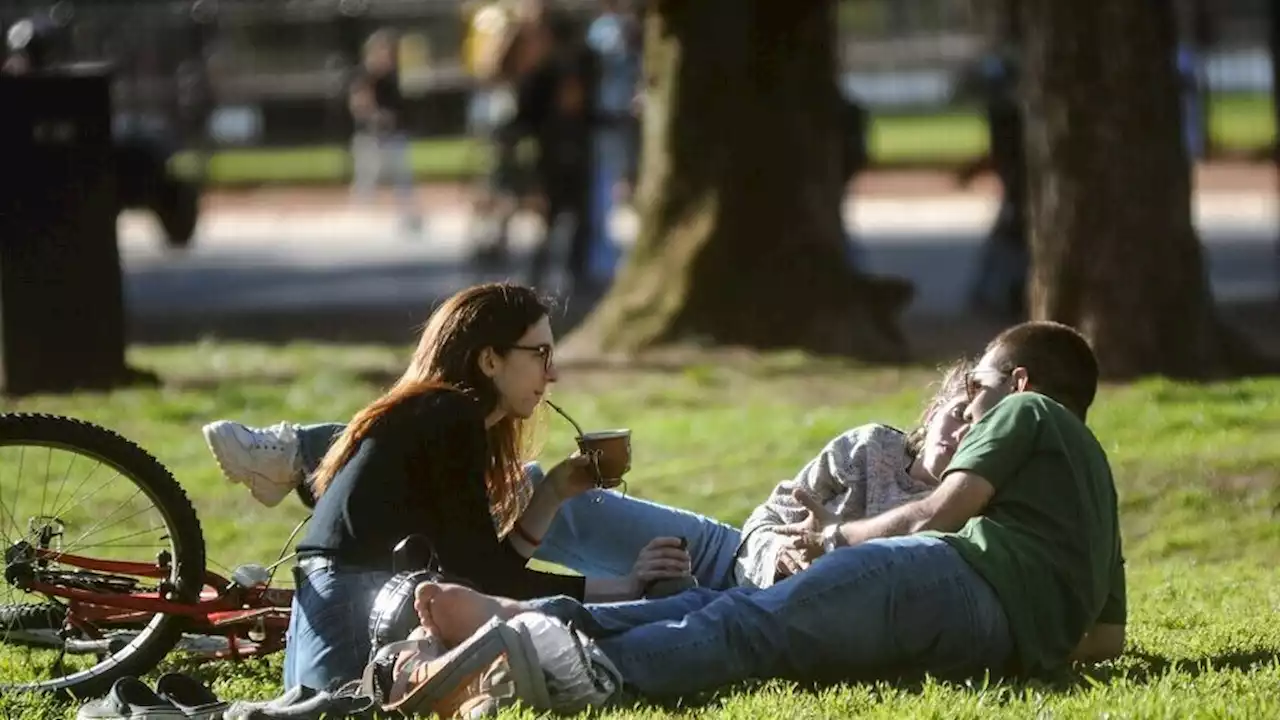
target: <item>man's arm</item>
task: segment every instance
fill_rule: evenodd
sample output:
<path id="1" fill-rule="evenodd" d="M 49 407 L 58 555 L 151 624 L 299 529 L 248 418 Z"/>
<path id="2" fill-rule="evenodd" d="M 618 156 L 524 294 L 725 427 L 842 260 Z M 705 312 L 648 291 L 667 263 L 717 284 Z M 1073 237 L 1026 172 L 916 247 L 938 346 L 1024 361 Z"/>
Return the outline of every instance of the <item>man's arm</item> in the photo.
<path id="1" fill-rule="evenodd" d="M 1098 623 L 1088 631 L 1068 658 L 1074 662 L 1095 663 L 1116 658 L 1122 654 L 1125 642 L 1126 625 L 1119 624 Z"/>
<path id="2" fill-rule="evenodd" d="M 1075 662 L 1092 663 L 1113 659 L 1123 653 L 1125 641 L 1125 631 L 1127 619 L 1127 600 L 1125 564 L 1118 542 L 1117 543 L 1108 594 L 1105 602 L 1093 627 L 1087 631 L 1079 644 L 1071 654 L 1068 659 Z"/>
<path id="3" fill-rule="evenodd" d="M 952 532 L 960 529 L 969 520 L 982 512 L 996 491 L 985 478 L 968 471 L 956 471 L 947 474 L 941 484 L 928 496 L 869 519 L 845 522 L 839 527 L 845 545 L 853 545 L 873 539 L 906 535 L 926 530 Z"/>
<path id="4" fill-rule="evenodd" d="M 975 424 L 958 449 L 940 485 L 928 497 L 866 520 L 842 523 L 838 527 L 837 544 L 853 545 L 877 538 L 900 536 L 924 530 L 957 531 L 968 521 L 984 512 L 996 491 L 1014 476 L 1034 450 L 1039 430 L 1042 399 L 1029 392 L 1006 398 Z M 823 540 L 809 537 L 812 533 L 801 527 L 792 533 L 794 546 L 805 548 L 811 556 L 822 555 Z M 817 507 L 809 507 L 821 526 L 830 527 L 836 522 Z"/>

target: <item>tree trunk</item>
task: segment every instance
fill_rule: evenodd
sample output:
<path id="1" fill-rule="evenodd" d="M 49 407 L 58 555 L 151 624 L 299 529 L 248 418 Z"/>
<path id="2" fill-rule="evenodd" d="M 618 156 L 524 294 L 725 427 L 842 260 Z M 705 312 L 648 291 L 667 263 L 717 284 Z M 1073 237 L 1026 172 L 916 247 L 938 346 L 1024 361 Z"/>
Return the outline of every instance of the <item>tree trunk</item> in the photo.
<path id="1" fill-rule="evenodd" d="M 1031 317 L 1063 322 L 1078 327 L 1093 342 L 1104 376 L 1116 378 L 1153 374 L 1195 378 L 1250 369 L 1257 358 L 1219 322 L 1214 310 L 1198 237 L 1192 222 L 1190 167 L 1182 137 L 1174 47 L 1174 20 L 1169 3 L 1142 0 L 1072 3 L 1059 0 L 1024 0 L 1025 86 L 1033 264 L 1029 295 Z"/>
<path id="2" fill-rule="evenodd" d="M 611 289 L 565 346 L 572 353 L 633 352 L 657 345 L 688 340 L 764 348 L 792 347 L 885 360 L 900 360 L 906 352 L 895 318 L 911 294 L 909 285 L 854 274 L 846 260 L 840 208 L 843 197 L 835 9 L 833 1 L 779 2 L 772 0 L 656 0 L 645 18 L 646 113 L 638 204 L 641 225 L 637 242 Z"/>

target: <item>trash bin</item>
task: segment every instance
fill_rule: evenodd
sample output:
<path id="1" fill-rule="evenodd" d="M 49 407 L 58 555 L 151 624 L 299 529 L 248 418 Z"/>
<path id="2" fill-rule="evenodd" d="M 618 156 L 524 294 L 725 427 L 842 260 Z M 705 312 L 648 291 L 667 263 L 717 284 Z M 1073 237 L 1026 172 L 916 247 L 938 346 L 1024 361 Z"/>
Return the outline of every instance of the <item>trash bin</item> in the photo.
<path id="1" fill-rule="evenodd" d="M 111 72 L 108 66 L 93 64 L 0 76 L 0 169 L 4 176 L 0 198 L 0 391 L 11 395 L 109 388 L 135 379 L 126 366 L 123 287 L 116 229 L 117 197 L 111 147 Z"/>

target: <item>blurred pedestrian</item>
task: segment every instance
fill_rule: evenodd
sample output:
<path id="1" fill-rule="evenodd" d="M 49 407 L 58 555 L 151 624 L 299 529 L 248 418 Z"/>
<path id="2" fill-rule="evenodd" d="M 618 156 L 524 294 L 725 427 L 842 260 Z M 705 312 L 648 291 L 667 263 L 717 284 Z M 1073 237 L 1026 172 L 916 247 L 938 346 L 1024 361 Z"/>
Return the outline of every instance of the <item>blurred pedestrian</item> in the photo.
<path id="1" fill-rule="evenodd" d="M 1014 323 L 1024 317 L 1030 258 L 1028 241 L 1027 184 L 1023 113 L 1018 88 L 1018 69 L 1013 48 L 1005 47 L 989 53 L 981 60 L 979 73 L 987 119 L 989 138 L 989 154 L 961 170 L 959 180 L 965 185 L 981 170 L 989 168 L 994 170 L 1002 185 L 1002 197 L 998 213 L 982 249 L 980 264 L 971 284 L 969 294 L 969 308 L 979 314 Z"/>
<path id="2" fill-rule="evenodd" d="M 602 0 L 599 14 L 587 28 L 586 43 L 594 55 L 599 70 L 593 100 L 596 121 L 593 136 L 595 167 L 592 180 L 590 218 L 590 245 L 587 271 L 593 284 L 603 287 L 611 282 L 622 254 L 610 231 L 610 219 L 615 208 L 630 197 L 638 147 L 637 118 L 634 111 L 640 72 L 640 47 L 636 19 L 622 0 Z"/>
<path id="3" fill-rule="evenodd" d="M 354 199 L 368 202 L 381 178 L 390 173 L 393 182 L 404 229 L 408 233 L 416 235 L 422 231 L 422 213 L 416 192 L 410 155 L 409 139 L 405 123 L 405 104 L 400 85 L 397 36 L 392 30 L 384 29 L 372 34 L 365 42 L 362 64 L 350 81 L 349 106 L 355 125 L 352 147 L 354 171 L 352 190 Z"/>

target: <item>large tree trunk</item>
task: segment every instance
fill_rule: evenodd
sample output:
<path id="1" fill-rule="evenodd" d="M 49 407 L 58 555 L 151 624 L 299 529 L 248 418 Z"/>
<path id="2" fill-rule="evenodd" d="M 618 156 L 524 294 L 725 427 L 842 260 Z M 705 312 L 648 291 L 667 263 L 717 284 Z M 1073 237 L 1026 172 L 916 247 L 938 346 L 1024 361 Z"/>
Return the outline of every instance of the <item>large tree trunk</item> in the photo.
<path id="1" fill-rule="evenodd" d="M 571 353 L 631 352 L 670 342 L 689 340 L 764 348 L 793 347 L 886 360 L 902 359 L 905 351 L 895 317 L 910 296 L 910 286 L 853 274 L 846 260 L 840 210 L 843 194 L 834 1 L 830 0 L 656 0 L 645 18 L 646 112 L 638 201 L 641 223 L 637 242 L 611 290 L 565 345 Z"/>
<path id="2" fill-rule="evenodd" d="M 1093 341 L 1103 374 L 1114 378 L 1153 374 L 1192 377 L 1239 371 L 1239 361 L 1252 365 L 1253 356 L 1216 318 L 1198 238 L 1192 221 L 1190 168 L 1182 138 L 1174 49 L 1174 24 L 1170 3 L 1144 0 L 1075 3 L 1058 0 L 1025 0 L 1023 10 L 1033 268 L 1030 286 L 1030 316 L 1075 325 Z"/>

